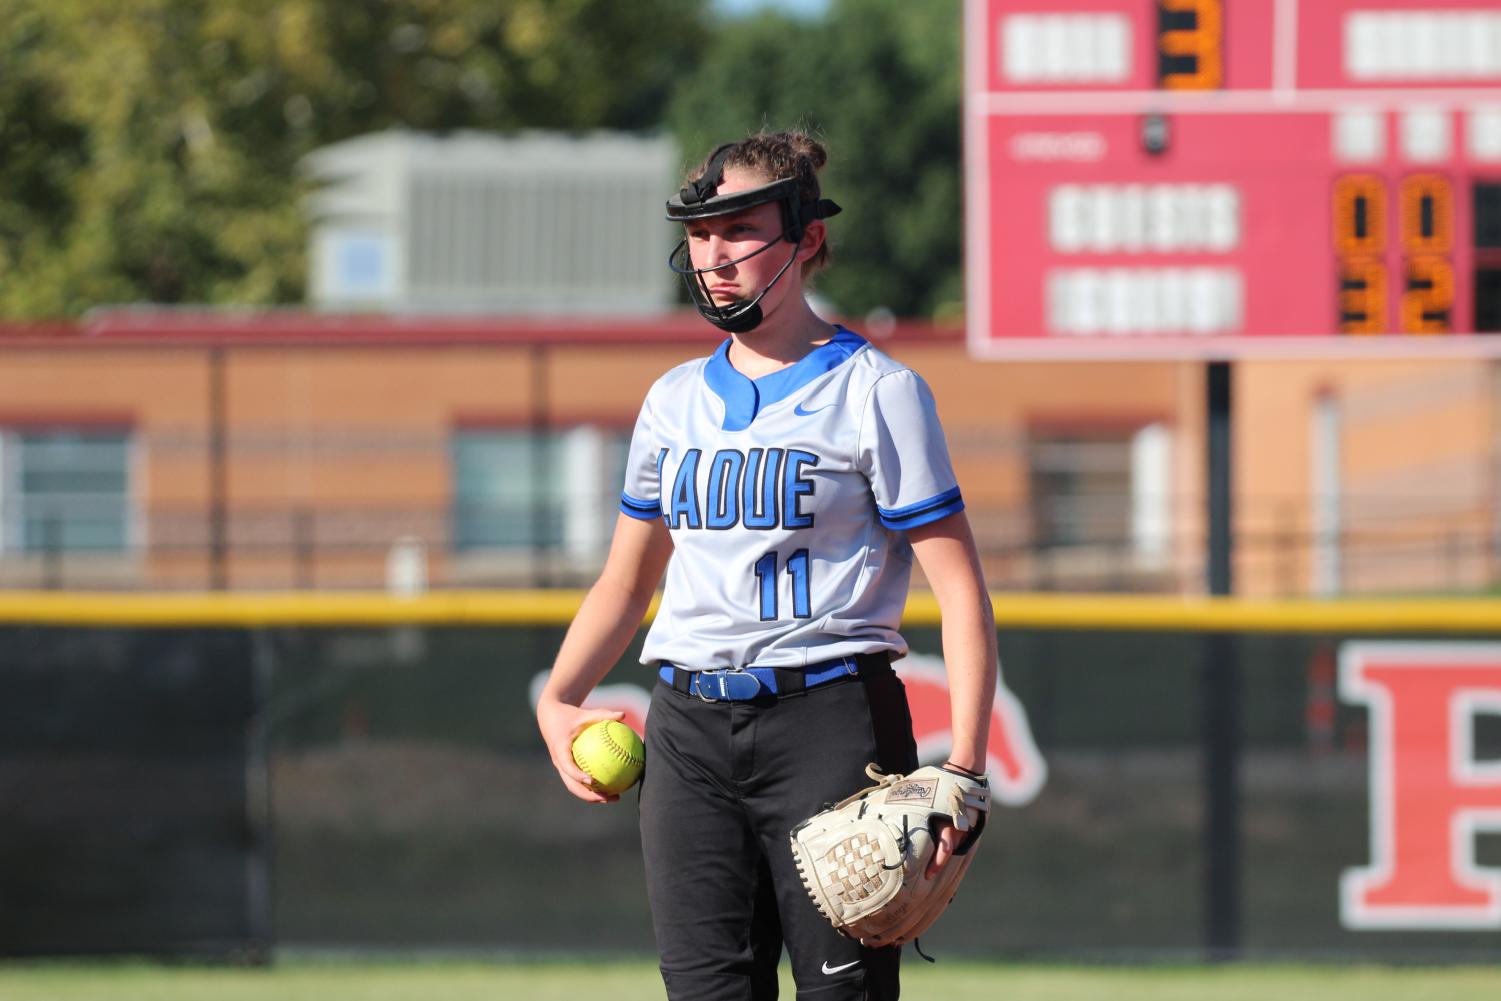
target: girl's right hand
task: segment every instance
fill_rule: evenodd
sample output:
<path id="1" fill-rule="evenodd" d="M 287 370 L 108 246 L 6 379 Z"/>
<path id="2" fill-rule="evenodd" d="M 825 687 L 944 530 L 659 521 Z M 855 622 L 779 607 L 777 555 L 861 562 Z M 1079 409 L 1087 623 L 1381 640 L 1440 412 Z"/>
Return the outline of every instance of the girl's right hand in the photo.
<path id="1" fill-rule="evenodd" d="M 593 709 L 583 709 L 544 695 L 539 701 L 536 709 L 539 728 L 554 766 L 567 790 L 576 797 L 587 802 L 598 803 L 618 801 L 619 796 L 598 792 L 591 785 L 589 776 L 574 762 L 571 748 L 575 738 L 584 728 L 598 721 L 610 720 L 623 721 L 624 713 Z"/>

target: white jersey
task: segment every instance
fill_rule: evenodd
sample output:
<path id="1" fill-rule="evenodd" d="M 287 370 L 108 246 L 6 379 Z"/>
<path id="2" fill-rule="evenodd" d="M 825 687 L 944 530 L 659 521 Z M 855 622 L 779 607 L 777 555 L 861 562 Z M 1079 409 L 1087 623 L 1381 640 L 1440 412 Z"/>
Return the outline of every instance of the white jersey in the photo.
<path id="1" fill-rule="evenodd" d="M 964 509 L 931 393 L 920 377 L 841 326 L 831 339 L 788 368 L 752 381 L 728 363 L 728 339 L 713 356 L 680 365 L 662 376 L 647 394 L 634 431 L 620 510 L 639 519 L 665 519 L 674 543 L 663 599 L 643 648 L 642 664 L 668 662 L 691 670 L 748 666 L 797 667 L 858 653 L 908 650 L 898 631 L 910 580 L 912 552 L 904 532 Z"/>

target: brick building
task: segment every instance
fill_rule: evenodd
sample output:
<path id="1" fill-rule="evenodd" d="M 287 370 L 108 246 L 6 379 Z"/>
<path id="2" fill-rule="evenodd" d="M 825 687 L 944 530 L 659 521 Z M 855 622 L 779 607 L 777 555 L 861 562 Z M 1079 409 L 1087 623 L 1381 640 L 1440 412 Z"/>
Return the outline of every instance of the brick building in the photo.
<path id="1" fill-rule="evenodd" d="M 199 589 L 347 588 L 587 584 L 607 546 L 626 442 L 644 391 L 665 368 L 712 350 L 718 335 L 690 313 L 620 321 L 117 311 L 74 325 L 0 330 L 0 587 Z M 1498 550 L 1501 382 L 1493 360 L 1395 360 L 1361 363 L 1240 361 L 1235 369 L 1237 589 L 1246 595 L 1476 589 L 1501 578 Z M 1200 591 L 1203 575 L 1204 371 L 1196 362 L 973 362 L 958 331 L 901 322 L 876 343 L 920 372 L 933 386 L 994 589 Z"/>

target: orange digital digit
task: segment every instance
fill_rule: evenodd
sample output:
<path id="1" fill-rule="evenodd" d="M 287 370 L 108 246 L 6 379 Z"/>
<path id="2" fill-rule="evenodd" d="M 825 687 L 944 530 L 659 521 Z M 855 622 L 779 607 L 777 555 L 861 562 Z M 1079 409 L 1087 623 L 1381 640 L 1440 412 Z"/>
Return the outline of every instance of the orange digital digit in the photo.
<path id="1" fill-rule="evenodd" d="M 1451 329 L 1450 312 L 1454 303 L 1454 274 L 1452 265 L 1447 259 L 1436 257 L 1419 257 L 1407 261 L 1406 287 L 1400 305 L 1401 328 L 1404 333 L 1429 334 L 1448 333 Z"/>
<path id="2" fill-rule="evenodd" d="M 1162 86 L 1169 89 L 1202 90 L 1219 89 L 1223 82 L 1223 33 L 1222 0 L 1160 0 L 1159 19 L 1163 26 L 1159 32 L 1159 76 Z M 1169 20 L 1181 20 L 1180 15 L 1192 15 L 1193 28 L 1167 26 Z"/>
<path id="3" fill-rule="evenodd" d="M 1408 177 L 1402 181 L 1400 189 L 1400 228 L 1403 253 L 1411 256 L 1446 254 L 1451 250 L 1453 233 L 1452 188 L 1447 178 L 1434 174 L 1422 174 Z"/>
<path id="4" fill-rule="evenodd" d="M 1342 176 L 1336 180 L 1333 193 L 1333 242 L 1336 253 L 1343 257 L 1353 257 L 1380 254 L 1384 249 L 1386 188 L 1379 177 L 1363 174 Z"/>
<path id="5" fill-rule="evenodd" d="M 1345 334 L 1379 334 L 1385 332 L 1386 296 L 1385 269 L 1378 260 L 1362 258 L 1342 261 L 1340 265 L 1338 305 L 1339 309 L 1339 332 Z"/>

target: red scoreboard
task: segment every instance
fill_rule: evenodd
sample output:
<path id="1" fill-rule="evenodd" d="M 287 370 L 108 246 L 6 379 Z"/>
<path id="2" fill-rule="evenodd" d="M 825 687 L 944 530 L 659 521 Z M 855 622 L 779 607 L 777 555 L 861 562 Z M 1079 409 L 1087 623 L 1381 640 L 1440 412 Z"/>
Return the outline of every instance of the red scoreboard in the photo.
<path id="1" fill-rule="evenodd" d="M 973 354 L 992 358 L 1175 358 L 1318 354 L 1501 354 L 1501 0 L 966 0 L 966 130 L 967 329 Z"/>

